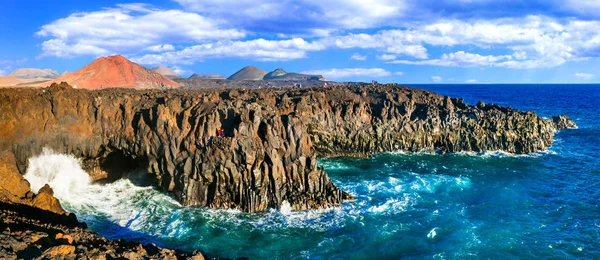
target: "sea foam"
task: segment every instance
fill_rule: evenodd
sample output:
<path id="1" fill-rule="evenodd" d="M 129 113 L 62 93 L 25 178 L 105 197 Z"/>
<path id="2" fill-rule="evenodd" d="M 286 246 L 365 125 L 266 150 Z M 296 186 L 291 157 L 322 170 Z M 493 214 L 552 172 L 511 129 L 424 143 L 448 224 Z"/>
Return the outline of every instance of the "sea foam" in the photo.
<path id="1" fill-rule="evenodd" d="M 32 191 L 36 192 L 42 187 L 47 184 L 53 188 L 56 197 L 63 199 L 82 191 L 89 185 L 91 181 L 89 175 L 80 167 L 80 161 L 73 156 L 61 154 L 57 153 L 50 149 L 44 148 L 40 155 L 29 159 L 29 166 L 24 178 L 29 181 Z"/>

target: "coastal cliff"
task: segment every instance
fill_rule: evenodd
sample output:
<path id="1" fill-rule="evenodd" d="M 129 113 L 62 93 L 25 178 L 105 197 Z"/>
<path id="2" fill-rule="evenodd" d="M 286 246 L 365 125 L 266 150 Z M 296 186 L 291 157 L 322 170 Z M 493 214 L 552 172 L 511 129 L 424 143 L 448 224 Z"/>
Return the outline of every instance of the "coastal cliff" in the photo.
<path id="1" fill-rule="evenodd" d="M 317 164 L 317 156 L 369 156 L 376 153 L 396 151 L 420 151 L 445 152 L 499 150 L 520 154 L 542 151 L 551 145 L 555 131 L 567 127 L 574 127 L 574 122 L 563 116 L 545 120 L 534 113 L 481 103 L 471 106 L 458 99 L 441 96 L 430 92 L 393 85 L 339 87 L 303 89 L 219 90 L 138 90 L 112 89 L 93 91 L 73 89 L 65 83 L 42 89 L 0 89 L 0 150 L 14 155 L 14 163 L 20 173 L 27 171 L 28 158 L 38 154 L 46 147 L 81 158 L 84 166 L 95 180 L 119 178 L 118 172 L 140 167 L 155 177 L 157 186 L 172 193 L 182 204 L 221 208 L 234 208 L 249 212 L 257 212 L 280 207 L 286 200 L 294 211 L 335 206 L 352 197 L 337 188 Z M 224 136 L 216 135 L 219 128 L 224 129 Z"/>

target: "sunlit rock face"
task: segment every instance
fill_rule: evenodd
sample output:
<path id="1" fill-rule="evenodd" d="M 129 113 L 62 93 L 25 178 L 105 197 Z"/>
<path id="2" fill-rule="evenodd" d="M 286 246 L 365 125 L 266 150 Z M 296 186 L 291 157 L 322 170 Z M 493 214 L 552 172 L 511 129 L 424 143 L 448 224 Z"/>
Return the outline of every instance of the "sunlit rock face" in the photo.
<path id="1" fill-rule="evenodd" d="M 530 153 L 546 149 L 551 144 L 555 132 L 560 125 L 529 112 L 480 103 L 476 106 L 467 105 L 462 100 L 438 95 L 430 92 L 393 85 L 376 86 L 326 87 L 308 89 L 210 90 L 199 91 L 110 89 L 94 91 L 75 89 L 66 84 L 55 85 L 48 88 L 0 90 L 0 150 L 14 152 L 16 165 L 22 174 L 26 171 L 29 158 L 40 153 L 44 147 L 82 159 L 82 164 L 95 180 L 110 177 L 119 167 L 144 169 L 155 177 L 157 186 L 172 193 L 184 205 L 239 209 L 248 212 L 257 212 L 280 207 L 285 200 L 293 210 L 333 207 L 352 197 L 333 184 L 323 169 L 317 166 L 317 156 L 369 156 L 376 153 L 396 151 L 420 151 L 445 152 L 499 150 L 517 154 Z M 224 136 L 218 136 L 218 129 L 223 129 Z"/>

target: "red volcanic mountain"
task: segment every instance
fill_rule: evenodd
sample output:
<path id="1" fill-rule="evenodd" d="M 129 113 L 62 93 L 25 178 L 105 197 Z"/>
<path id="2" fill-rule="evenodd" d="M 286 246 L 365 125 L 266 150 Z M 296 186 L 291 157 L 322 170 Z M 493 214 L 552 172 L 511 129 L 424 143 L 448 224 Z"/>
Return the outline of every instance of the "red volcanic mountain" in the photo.
<path id="1" fill-rule="evenodd" d="M 120 55 L 114 55 L 116 56 L 102 57 L 96 60 L 79 70 L 59 77 L 55 79 L 39 84 L 43 86 L 47 86 L 55 82 L 66 82 L 75 87 L 86 89 L 95 89 L 121 87 L 126 87 L 142 89 L 155 88 L 175 88 L 180 86 L 180 84 L 159 73 L 146 68 L 136 63 L 132 62 Z"/>

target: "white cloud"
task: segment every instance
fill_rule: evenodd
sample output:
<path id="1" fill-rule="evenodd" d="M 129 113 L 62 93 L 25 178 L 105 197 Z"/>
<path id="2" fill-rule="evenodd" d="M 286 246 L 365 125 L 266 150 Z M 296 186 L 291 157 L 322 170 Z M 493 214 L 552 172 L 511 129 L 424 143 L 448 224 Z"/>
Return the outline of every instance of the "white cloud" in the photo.
<path id="1" fill-rule="evenodd" d="M 367 56 L 363 55 L 361 55 L 358 53 L 354 53 L 351 57 L 350 59 L 354 60 L 363 61 L 367 59 Z"/>
<path id="2" fill-rule="evenodd" d="M 85 55 L 103 55 L 124 53 L 148 64 L 190 64 L 207 58 L 242 58 L 266 61 L 284 61 L 305 58 L 312 52 L 334 49 L 371 49 L 378 52 L 377 58 L 392 63 L 433 66 L 530 68 L 553 67 L 572 61 L 577 61 L 597 57 L 600 53 L 600 20 L 557 19 L 540 15 L 515 18 L 426 19 L 418 21 L 403 21 L 403 10 L 421 8 L 428 5 L 406 0 L 376 0 L 372 1 L 342 0 L 323 1 L 319 0 L 282 1 L 268 0 L 253 1 L 249 0 L 175 0 L 187 10 L 162 10 L 143 4 L 128 4 L 93 12 L 80 12 L 44 25 L 36 35 L 46 38 L 42 44 L 43 56 L 71 57 Z M 576 7 L 580 9 L 592 9 L 600 6 L 592 1 L 584 0 Z M 398 28 L 366 33 L 359 33 L 350 29 L 377 28 Z M 431 49 L 446 51 L 442 56 L 430 57 Z M 468 3 L 463 1 L 457 6 L 486 4 L 472 0 Z M 356 52 L 350 59 L 365 60 L 367 57 Z M 447 1 L 441 1 L 442 6 L 456 6 Z M 232 8 L 239 10 L 239 14 L 231 15 Z M 260 38 L 256 35 L 268 35 L 270 40 Z M 269 34 L 261 34 L 265 29 Z"/>
<path id="3" fill-rule="evenodd" d="M 160 45 L 156 45 L 145 48 L 146 51 L 153 52 L 157 52 L 174 51 L 175 49 L 175 47 L 173 45 L 169 44 L 162 44 Z"/>
<path id="4" fill-rule="evenodd" d="M 421 59 L 426 59 L 428 56 L 426 48 L 422 46 L 420 42 L 413 39 L 403 31 L 397 30 L 390 31 L 381 31 L 374 34 L 367 34 L 363 33 L 359 34 L 350 34 L 342 36 L 337 36 L 325 37 L 316 41 L 321 44 L 330 48 L 351 49 L 349 48 L 371 49 L 375 49 L 392 54 L 403 55 Z"/>
<path id="5" fill-rule="evenodd" d="M 443 80 L 443 78 L 439 76 L 432 76 L 431 78 L 432 82 L 436 82 L 436 83 L 444 81 Z"/>
<path id="6" fill-rule="evenodd" d="M 384 69 L 380 68 L 344 68 L 338 69 L 337 67 L 332 69 L 318 70 L 306 71 L 302 73 L 314 75 L 322 75 L 327 78 L 335 79 L 353 77 L 367 76 L 370 77 L 386 77 L 391 75 L 392 73 Z"/>
<path id="7" fill-rule="evenodd" d="M 475 83 L 479 82 L 475 79 L 468 79 L 470 80 L 466 80 L 465 83 Z"/>
<path id="8" fill-rule="evenodd" d="M 379 55 L 376 57 L 380 60 L 386 61 L 395 60 L 397 56 L 396 55 L 386 54 L 381 54 L 383 55 Z"/>
<path id="9" fill-rule="evenodd" d="M 237 29 L 222 29 L 217 22 L 197 14 L 175 10 L 159 10 L 143 4 L 129 4 L 106 9 L 100 11 L 75 13 L 65 18 L 60 19 L 43 26 L 36 34 L 41 37 L 48 37 L 52 38 L 42 43 L 43 56 L 70 57 L 84 55 L 105 55 L 109 54 L 133 52 L 158 45 L 166 41 L 180 41 L 203 42 L 222 39 L 233 39 L 245 37 L 245 32 Z"/>
<path id="10" fill-rule="evenodd" d="M 200 60 L 210 58 L 242 58 L 253 59 L 263 61 L 282 61 L 305 58 L 308 51 L 322 50 L 324 47 L 320 45 L 308 42 L 299 38 L 285 40 L 267 40 L 261 39 L 245 41 L 221 42 L 191 46 L 178 51 L 170 52 L 166 52 L 159 54 L 147 54 L 140 57 L 136 57 L 131 59 L 139 63 L 149 65 L 170 64 L 192 64 Z"/>
<path id="11" fill-rule="evenodd" d="M 584 73 L 574 73 L 573 76 L 578 79 L 583 80 L 590 80 L 596 76 L 594 74 Z"/>
<path id="12" fill-rule="evenodd" d="M 191 71 L 189 71 L 180 67 L 181 66 L 172 66 L 172 70 L 176 73 L 181 76 L 184 75 L 191 74 Z"/>
<path id="13" fill-rule="evenodd" d="M 395 72 L 394 74 L 399 76 L 403 76 L 404 74 L 404 72 Z"/>
<path id="14" fill-rule="evenodd" d="M 563 0 L 564 2 L 565 3 L 561 4 L 562 8 L 572 11 L 579 14 L 592 15 L 598 15 L 600 12 L 600 1 L 596 0 Z"/>
<path id="15" fill-rule="evenodd" d="M 402 30 L 397 29 L 380 31 L 374 34 L 351 34 L 320 39 L 325 45 L 340 48 L 353 48 L 376 49 L 386 53 L 378 56 L 382 58 L 391 58 L 393 54 L 406 56 L 413 59 L 402 59 L 393 63 L 446 66 L 461 66 L 466 67 L 490 65 L 513 68 L 528 68 L 551 67 L 557 66 L 569 61 L 576 61 L 599 55 L 600 51 L 600 21 L 587 21 L 569 20 L 562 22 L 552 18 L 537 16 L 531 16 L 523 18 L 509 18 L 489 20 L 474 20 L 470 21 L 454 20 L 440 20 L 428 24 L 408 26 Z M 462 51 L 446 54 L 440 58 L 428 60 L 428 54 L 427 45 L 437 47 L 447 47 L 452 48 L 469 46 L 478 49 L 493 49 L 495 53 L 502 52 L 507 54 L 485 55 L 478 53 L 469 53 Z"/>
<path id="16" fill-rule="evenodd" d="M 324 30 L 331 29 L 341 29 L 370 28 L 384 24 L 389 24 L 399 17 L 403 16 L 404 12 L 407 7 L 406 0 L 372 0 L 368 1 L 356 0 L 331 0 L 327 1 L 317 0 L 299 0 L 293 1 L 285 0 L 281 1 L 275 0 L 205 0 L 201 1 L 195 0 L 175 0 L 188 10 L 218 19 L 226 20 L 229 24 L 250 27 L 256 30 L 263 30 L 274 27 L 280 30 L 293 31 L 303 30 L 308 31 L 316 29 Z M 235 16 L 230 13 L 233 9 L 237 10 Z M 288 26 L 293 23 L 298 26 Z"/>
<path id="17" fill-rule="evenodd" d="M 483 56 L 478 54 L 468 53 L 461 51 L 456 52 L 448 54 L 443 54 L 440 59 L 424 60 L 417 61 L 403 60 L 399 60 L 393 61 L 390 63 L 402 64 L 425 65 L 448 66 L 463 67 L 486 66 L 490 66 L 498 64 L 503 64 L 502 61 L 508 61 L 512 60 L 512 56 L 508 55 L 504 55 L 496 56 L 491 55 Z"/>

